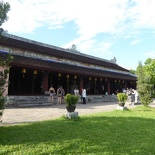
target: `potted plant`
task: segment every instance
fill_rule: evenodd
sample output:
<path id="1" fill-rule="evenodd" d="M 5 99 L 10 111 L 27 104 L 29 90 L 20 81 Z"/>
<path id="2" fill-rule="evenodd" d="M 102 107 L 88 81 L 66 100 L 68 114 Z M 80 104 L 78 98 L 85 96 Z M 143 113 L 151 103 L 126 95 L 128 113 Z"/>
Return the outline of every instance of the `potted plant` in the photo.
<path id="1" fill-rule="evenodd" d="M 117 96 L 118 101 L 119 103 L 118 102 L 119 106 L 124 107 L 125 103 L 127 100 L 127 95 L 124 93 L 118 93 Z"/>
<path id="2" fill-rule="evenodd" d="M 64 99 L 66 104 L 66 108 L 68 112 L 74 112 L 76 107 L 77 102 L 78 104 L 79 97 L 75 95 L 69 94 L 67 94 Z"/>

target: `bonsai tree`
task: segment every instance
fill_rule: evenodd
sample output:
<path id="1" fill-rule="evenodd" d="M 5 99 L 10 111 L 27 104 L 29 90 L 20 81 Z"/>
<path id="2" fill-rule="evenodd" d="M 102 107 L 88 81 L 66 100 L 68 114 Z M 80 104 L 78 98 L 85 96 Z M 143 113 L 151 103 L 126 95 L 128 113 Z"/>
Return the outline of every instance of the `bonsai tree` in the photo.
<path id="1" fill-rule="evenodd" d="M 75 105 L 79 102 L 78 101 L 79 97 L 75 95 L 69 94 L 67 94 L 64 99 L 67 106 L 66 107 L 67 111 L 70 112 L 74 112 L 76 107 Z"/>
<path id="2" fill-rule="evenodd" d="M 117 94 L 117 98 L 119 102 L 120 103 L 124 103 L 124 105 L 127 100 L 127 95 L 124 93 L 119 93 Z"/>
<path id="3" fill-rule="evenodd" d="M 66 106 L 75 106 L 78 102 L 79 97 L 75 95 L 69 94 L 67 94 L 64 99 L 66 104 L 68 105 Z"/>

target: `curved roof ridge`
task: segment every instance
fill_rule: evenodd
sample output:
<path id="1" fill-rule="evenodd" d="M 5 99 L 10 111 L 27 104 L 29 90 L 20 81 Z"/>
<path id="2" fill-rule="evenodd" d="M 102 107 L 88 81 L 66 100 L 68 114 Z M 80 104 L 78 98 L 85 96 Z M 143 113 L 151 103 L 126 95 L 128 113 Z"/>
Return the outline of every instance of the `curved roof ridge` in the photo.
<path id="1" fill-rule="evenodd" d="M 2 34 L 6 37 L 8 37 L 12 39 L 17 39 L 15 40 L 23 41 L 28 43 L 35 44 L 37 45 L 46 47 L 51 48 L 58 50 L 59 50 L 70 53 L 77 55 L 79 55 L 94 59 L 102 61 L 105 61 L 109 63 L 115 64 L 117 65 L 116 63 L 111 61 L 112 60 L 108 60 L 103 58 L 93 56 L 83 53 L 79 52 L 81 51 L 73 52 L 72 50 L 63 48 L 61 47 L 56 46 L 45 43 L 39 42 L 40 41 L 35 41 L 30 39 L 26 39 L 26 38 L 14 35 L 7 33 Z"/>

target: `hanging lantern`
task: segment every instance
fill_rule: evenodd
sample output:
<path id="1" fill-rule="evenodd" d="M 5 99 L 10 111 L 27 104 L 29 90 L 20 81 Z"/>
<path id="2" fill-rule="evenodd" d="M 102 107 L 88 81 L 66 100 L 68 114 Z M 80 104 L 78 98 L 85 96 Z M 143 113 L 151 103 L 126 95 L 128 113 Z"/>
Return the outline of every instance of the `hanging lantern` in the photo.
<path id="1" fill-rule="evenodd" d="M 74 79 L 77 79 L 77 76 L 75 74 Z"/>
<path id="2" fill-rule="evenodd" d="M 90 82 L 91 81 L 91 77 L 89 77 Z"/>
<path id="3" fill-rule="evenodd" d="M 23 77 L 24 78 L 25 78 L 26 70 L 25 68 L 22 69 Z"/>
<path id="4" fill-rule="evenodd" d="M 26 69 L 24 69 L 26 68 L 22 69 L 22 73 L 25 74 L 26 73 Z"/>
<path id="5" fill-rule="evenodd" d="M 69 74 L 65 77 L 68 79 L 69 79 Z"/>
<path id="6" fill-rule="evenodd" d="M 37 70 L 34 70 L 33 74 L 36 75 L 38 74 Z"/>
<path id="7" fill-rule="evenodd" d="M 100 78 L 100 81 L 102 81 L 102 78 Z"/>
<path id="8" fill-rule="evenodd" d="M 61 73 L 58 73 L 58 77 L 61 77 Z"/>

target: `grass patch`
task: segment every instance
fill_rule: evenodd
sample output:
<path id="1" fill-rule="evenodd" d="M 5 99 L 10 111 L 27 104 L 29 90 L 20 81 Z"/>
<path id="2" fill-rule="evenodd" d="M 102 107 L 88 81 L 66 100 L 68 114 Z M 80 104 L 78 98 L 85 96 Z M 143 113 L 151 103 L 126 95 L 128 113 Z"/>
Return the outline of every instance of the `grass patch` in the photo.
<path id="1" fill-rule="evenodd" d="M 59 119 L 49 121 L 45 121 L 36 123 L 31 123 L 12 126 L 0 126 L 0 154 L 28 155 L 32 155 L 61 154 L 59 155 L 65 154 L 70 155 L 74 154 L 91 155 L 144 155 L 155 155 L 155 133 L 154 135 L 155 127 L 155 109 L 151 108 L 137 107 L 131 110 L 121 111 L 116 110 L 112 112 L 100 113 L 83 116 L 76 120 L 69 120 L 62 117 Z"/>

